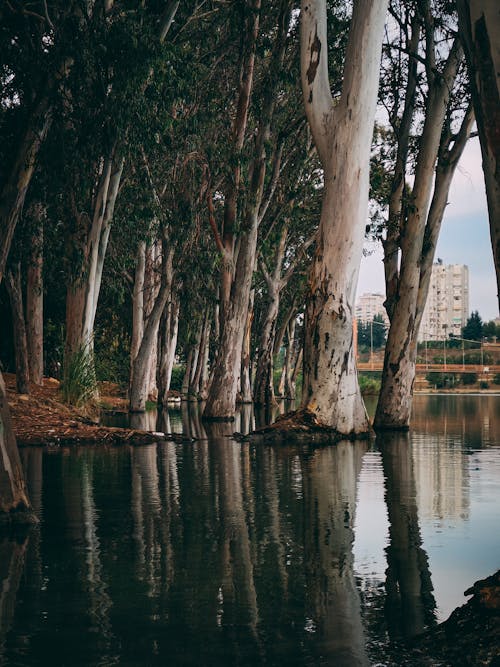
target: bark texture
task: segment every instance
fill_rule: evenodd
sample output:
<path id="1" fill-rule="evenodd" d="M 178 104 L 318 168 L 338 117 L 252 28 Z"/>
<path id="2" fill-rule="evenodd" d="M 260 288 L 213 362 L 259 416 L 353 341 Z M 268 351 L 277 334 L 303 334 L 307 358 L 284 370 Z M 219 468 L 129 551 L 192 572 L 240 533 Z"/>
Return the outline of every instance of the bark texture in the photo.
<path id="1" fill-rule="evenodd" d="M 42 384 L 43 378 L 43 261 L 43 228 L 42 223 L 43 207 L 36 205 L 36 211 L 37 227 L 31 238 L 30 260 L 27 272 L 26 307 L 26 318 L 28 354 L 30 381 L 36 384 Z"/>
<path id="2" fill-rule="evenodd" d="M 500 12 L 497 0 L 457 0 L 460 32 L 468 66 L 471 90 L 481 147 L 490 226 L 490 232 L 497 282 L 497 295 L 500 308 L 500 38 Z"/>
<path id="3" fill-rule="evenodd" d="M 4 517 L 12 512 L 31 509 L 27 493 L 23 471 L 10 418 L 4 381 L 0 373 L 0 494 L 0 516 Z"/>
<path id="4" fill-rule="evenodd" d="M 136 356 L 133 361 L 130 391 L 130 411 L 145 412 L 150 385 L 150 361 L 153 350 L 157 342 L 160 321 L 168 300 L 171 294 L 173 249 L 169 244 L 166 229 L 163 233 L 162 252 L 161 284 L 145 326 L 141 342 Z"/>
<path id="5" fill-rule="evenodd" d="M 398 273 L 391 276 L 391 292 L 389 312 L 391 321 L 385 353 L 381 388 L 374 423 L 375 429 L 408 429 L 410 423 L 418 330 L 427 295 L 436 241 L 453 173 L 470 131 L 470 124 L 466 123 L 468 130 L 458 155 L 446 153 L 448 147 L 441 142 L 451 91 L 463 55 L 457 38 L 450 50 L 442 74 L 435 74 L 428 66 L 429 85 L 425 119 L 417 159 L 413 191 L 404 219 L 400 226 L 401 263 Z M 444 169 L 436 178 L 433 202 L 432 218 L 428 215 L 433 192 L 434 175 L 440 147 L 447 164 L 441 163 Z M 427 63 L 433 62 L 434 44 L 434 34 L 427 39 Z"/>
<path id="6" fill-rule="evenodd" d="M 387 4 L 384 0 L 356 2 L 354 6 L 346 57 L 342 95 L 335 106 L 331 97 L 327 63 L 327 31 L 326 4 L 317 0 L 312 2 L 303 0 L 301 12 L 301 69 L 303 93 L 307 116 L 324 169 L 324 192 L 316 252 L 310 273 L 306 309 L 304 356 L 304 377 L 302 410 L 314 414 L 317 421 L 341 435 L 351 436 L 368 432 L 370 427 L 359 388 L 353 350 L 353 332 L 354 301 L 361 259 L 368 204 L 369 161 L 375 111 L 383 33 Z"/>
<path id="7" fill-rule="evenodd" d="M 11 305 L 15 354 L 16 376 L 17 391 L 22 394 L 29 394 L 29 382 L 30 378 L 29 373 L 28 350 L 22 291 L 21 268 L 20 262 L 17 262 L 12 268 L 8 270 L 6 278 L 6 285 Z"/>

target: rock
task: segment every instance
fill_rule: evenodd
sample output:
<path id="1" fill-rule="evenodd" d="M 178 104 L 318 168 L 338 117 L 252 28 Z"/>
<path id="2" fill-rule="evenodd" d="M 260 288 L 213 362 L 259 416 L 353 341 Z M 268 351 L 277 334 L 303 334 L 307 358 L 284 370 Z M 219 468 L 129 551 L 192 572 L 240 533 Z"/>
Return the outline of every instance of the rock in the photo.
<path id="1" fill-rule="evenodd" d="M 477 582 L 464 593 L 473 596 L 466 604 L 456 609 L 447 620 L 415 639 L 413 644 L 420 649 L 425 649 L 432 655 L 437 657 L 446 664 L 456 667 L 496 667 L 500 666 L 500 570 L 493 575 Z"/>

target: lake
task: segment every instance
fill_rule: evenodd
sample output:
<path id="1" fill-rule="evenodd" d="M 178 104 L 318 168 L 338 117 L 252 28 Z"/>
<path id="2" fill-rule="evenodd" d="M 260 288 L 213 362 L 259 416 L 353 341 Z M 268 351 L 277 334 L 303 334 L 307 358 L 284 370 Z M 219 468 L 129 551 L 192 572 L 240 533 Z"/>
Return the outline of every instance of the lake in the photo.
<path id="1" fill-rule="evenodd" d="M 158 416 L 150 414 L 135 418 L 135 426 L 185 434 L 185 440 L 138 447 L 25 448 L 21 451 L 33 504 L 41 522 L 37 530 L 0 539 L 0 663 L 8 665 L 315 665 L 412 665 L 412 658 L 398 648 L 399 642 L 446 618 L 456 606 L 464 603 L 463 590 L 500 567 L 500 395 L 416 395 L 411 434 L 390 434 L 369 442 L 343 442 L 331 447 L 245 445 L 230 438 L 234 431 L 245 432 L 266 418 L 245 408 L 235 424 L 202 424 L 194 403 Z"/>

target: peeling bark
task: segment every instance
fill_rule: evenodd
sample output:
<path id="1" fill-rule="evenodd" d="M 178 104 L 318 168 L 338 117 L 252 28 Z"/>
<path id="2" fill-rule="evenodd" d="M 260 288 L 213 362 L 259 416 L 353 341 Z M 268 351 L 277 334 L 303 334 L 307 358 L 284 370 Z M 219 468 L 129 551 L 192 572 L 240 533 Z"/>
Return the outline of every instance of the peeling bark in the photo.
<path id="1" fill-rule="evenodd" d="M 418 328 L 422 314 L 417 308 L 425 306 L 428 284 L 427 276 L 420 293 L 421 271 L 425 277 L 433 258 L 434 248 L 423 257 L 426 223 L 431 222 L 434 226 L 433 234 L 437 234 L 447 196 L 447 188 L 441 194 L 435 190 L 435 212 L 440 212 L 439 220 L 435 216 L 429 221 L 428 217 L 434 179 L 434 171 L 440 148 L 442 132 L 451 92 L 462 57 L 462 52 L 458 39 L 455 38 L 441 76 L 433 75 L 429 83 L 425 120 L 417 160 L 413 190 L 401 236 L 401 257 L 396 298 L 397 304 L 392 309 L 392 317 L 385 352 L 381 388 L 374 423 L 376 429 L 408 430 L 410 421 L 416 357 Z M 433 55 L 429 53 L 429 48 L 434 49 L 434 36 L 427 35 L 428 49 L 427 58 L 433 60 Z M 441 173 L 436 180 L 436 185 L 449 187 L 451 179 L 443 179 Z M 432 239 L 431 228 L 428 226 L 428 241 Z"/>
<path id="2" fill-rule="evenodd" d="M 327 63 L 327 30 L 326 7 L 324 2 L 303 0 L 301 11 L 301 63 L 303 96 L 309 123 L 324 169 L 324 190 L 317 246 L 309 278 L 305 324 L 304 363 L 304 380 L 301 411 L 313 414 L 318 423 L 338 434 L 351 437 L 368 432 L 370 427 L 359 388 L 353 350 L 353 308 L 361 258 L 368 202 L 369 161 L 378 86 L 378 78 L 387 1 L 379 0 L 375 2 L 361 1 L 354 5 L 347 51 L 342 96 L 335 106 L 331 97 Z M 362 53 L 358 44 L 363 44 Z"/>

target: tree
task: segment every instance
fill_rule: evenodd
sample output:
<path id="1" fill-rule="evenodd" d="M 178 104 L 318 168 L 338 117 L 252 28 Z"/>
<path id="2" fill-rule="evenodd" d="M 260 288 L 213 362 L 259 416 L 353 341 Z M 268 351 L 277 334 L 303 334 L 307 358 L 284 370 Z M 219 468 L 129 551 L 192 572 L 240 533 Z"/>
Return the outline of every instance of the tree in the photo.
<path id="1" fill-rule="evenodd" d="M 354 436 L 368 432 L 370 427 L 358 384 L 353 348 L 353 323 L 354 301 L 361 258 L 368 203 L 370 151 L 378 86 L 378 76 L 387 3 L 383 0 L 369 1 L 362 0 L 354 4 L 345 61 L 342 91 L 338 100 L 332 98 L 328 69 L 327 17 L 326 2 L 303 0 L 301 7 L 301 73 L 304 102 L 307 116 L 324 171 L 324 190 L 316 251 L 310 273 L 306 309 L 302 411 L 313 414 L 316 422 L 330 428 L 339 435 Z"/>
<path id="2" fill-rule="evenodd" d="M 500 16 L 497 0 L 457 0 L 456 4 L 458 9 L 460 34 L 469 71 L 470 86 L 481 147 L 490 226 L 490 233 L 497 280 L 497 294 L 500 307 L 500 168 L 500 140 L 499 136 L 500 118 L 500 58 L 498 44 L 500 29 Z"/>
<path id="3" fill-rule="evenodd" d="M 483 337 L 483 324 L 482 319 L 479 314 L 477 310 L 472 312 L 465 325 L 462 330 L 462 336 L 464 339 L 481 341 Z"/>
<path id="4" fill-rule="evenodd" d="M 415 371 L 417 338 L 429 287 L 435 249 L 453 175 L 472 127 L 473 115 L 469 107 L 465 112 L 461 109 L 463 92 L 457 96 L 461 103 L 456 111 L 451 102 L 462 58 L 462 51 L 458 38 L 454 37 L 452 26 L 448 26 L 448 38 L 442 41 L 443 32 L 453 17 L 432 15 L 430 1 L 424 0 L 411 13 L 406 4 L 397 6 L 403 17 L 393 10 L 393 16 L 400 21 L 401 43 L 396 46 L 395 62 L 401 62 L 401 50 L 409 53 L 406 75 L 399 75 L 405 83 L 404 92 L 399 81 L 390 84 L 391 95 L 385 97 L 394 100 L 389 114 L 397 140 L 393 182 L 389 205 L 387 230 L 384 245 L 384 262 L 387 300 L 386 305 L 390 326 L 385 353 L 381 388 L 374 423 L 376 429 L 405 429 L 409 427 Z M 425 85 L 426 93 L 422 103 L 424 118 L 414 157 L 415 165 L 413 188 L 409 188 L 406 177 L 412 128 L 416 119 L 416 93 Z M 421 57 L 425 66 L 420 74 L 412 61 Z M 418 55 L 421 34 L 425 56 Z M 453 131 L 454 124 L 459 126 L 457 131 Z"/>
<path id="5" fill-rule="evenodd" d="M 232 127 L 232 172 L 226 182 L 223 234 L 219 234 L 212 214 L 211 223 L 219 250 L 223 258 L 222 278 L 220 288 L 221 316 L 221 331 L 218 351 L 213 369 L 204 417 L 212 419 L 233 419 L 239 383 L 242 351 L 253 275 L 256 263 L 258 231 L 266 208 L 267 195 L 273 196 L 274 188 L 265 190 L 267 172 L 279 175 L 282 152 L 281 142 L 276 132 L 275 112 L 283 89 L 280 80 L 287 49 L 293 35 L 290 26 L 291 3 L 287 0 L 278 3 L 277 27 L 262 71 L 255 120 L 253 149 L 247 164 L 247 178 L 243 181 L 243 148 L 248 125 L 251 98 L 255 87 L 256 56 L 259 37 L 269 39 L 269 35 L 260 32 L 261 0 L 249 0 L 246 7 L 242 36 L 244 45 L 241 58 L 238 91 L 234 106 L 236 110 Z M 244 203 L 238 217 L 238 198 L 242 196 L 244 185 L 245 189 Z M 212 213 L 213 199 L 209 189 L 209 205 Z"/>

